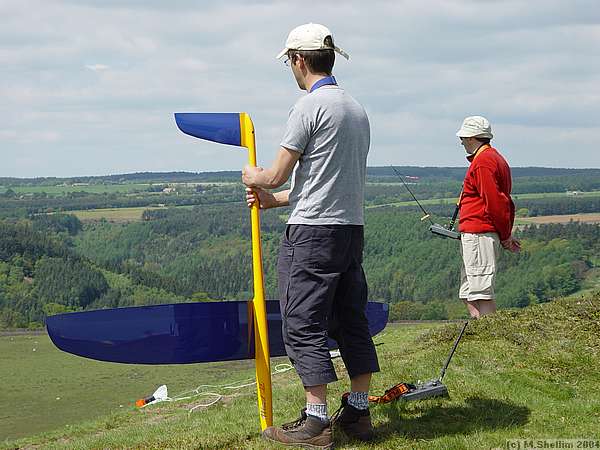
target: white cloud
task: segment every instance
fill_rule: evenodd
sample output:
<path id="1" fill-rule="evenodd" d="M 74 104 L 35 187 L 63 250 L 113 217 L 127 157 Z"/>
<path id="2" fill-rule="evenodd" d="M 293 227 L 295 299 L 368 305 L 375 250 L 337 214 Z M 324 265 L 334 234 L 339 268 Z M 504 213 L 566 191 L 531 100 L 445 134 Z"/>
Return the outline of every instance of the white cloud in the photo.
<path id="1" fill-rule="evenodd" d="M 102 64 L 87 64 L 89 65 L 85 65 L 85 68 L 95 72 L 99 72 L 108 70 L 110 68 L 108 65 Z"/>
<path id="2" fill-rule="evenodd" d="M 351 54 L 350 62 L 340 59 L 335 70 L 341 84 L 368 108 L 374 133 L 370 164 L 464 165 L 464 160 L 453 133 L 465 115 L 485 114 L 493 121 L 499 147 L 517 165 L 600 167 L 600 153 L 581 150 L 577 146 L 600 140 L 600 93 L 600 8 L 595 0 L 476 1 L 472 0 L 347 1 L 342 4 L 233 1 L 229 2 L 92 0 L 62 1 L 26 0 L 1 3 L 0 56 L 0 115 L 3 119 L 0 146 L 20 157 L 3 161 L 0 176 L 74 175 L 139 170 L 214 170 L 239 168 L 245 161 L 241 153 L 183 136 L 173 125 L 173 111 L 248 111 L 256 125 L 260 163 L 267 164 L 277 148 L 290 105 L 300 96 L 288 69 L 274 59 L 291 27 L 310 21 L 325 23 L 333 30 L 338 44 Z"/>

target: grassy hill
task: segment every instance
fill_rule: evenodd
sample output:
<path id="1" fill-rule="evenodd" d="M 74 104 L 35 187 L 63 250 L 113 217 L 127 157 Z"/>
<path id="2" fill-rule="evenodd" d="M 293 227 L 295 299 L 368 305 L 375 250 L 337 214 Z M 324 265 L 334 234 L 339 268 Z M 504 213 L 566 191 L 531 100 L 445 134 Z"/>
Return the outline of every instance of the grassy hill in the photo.
<path id="1" fill-rule="evenodd" d="M 376 406 L 372 410 L 377 439 L 372 446 L 362 446 L 336 434 L 337 448 L 426 449 L 469 449 L 506 448 L 506 439 L 575 438 L 599 439 L 600 401 L 600 292 L 580 297 L 562 299 L 516 311 L 506 310 L 470 324 L 445 378 L 452 398 L 407 404 L 398 403 Z M 190 408 L 207 399 L 199 397 L 175 403 L 164 403 L 139 410 L 132 407 L 133 391 L 116 412 L 104 417 L 15 441 L 4 441 L 3 448 L 61 448 L 76 449 L 105 448 L 244 448 L 255 449 L 274 448 L 259 438 L 254 389 L 244 388 L 227 394 L 215 405 L 189 412 Z M 400 381 L 425 380 L 436 377 L 460 325 L 452 323 L 444 325 L 390 325 L 376 340 L 383 372 L 374 377 L 373 392 L 380 392 Z M 201 377 L 207 365 L 152 369 L 93 362 L 48 350 L 48 360 L 37 368 L 29 368 L 31 376 L 53 361 L 63 359 L 46 381 L 44 391 L 59 381 L 72 384 L 73 391 L 86 390 L 86 398 L 80 405 L 82 417 L 102 402 L 102 390 L 109 386 L 135 384 L 138 394 L 143 384 L 138 382 L 141 373 L 146 385 L 153 386 L 164 382 L 179 389 Z M 274 375 L 274 415 L 277 423 L 294 419 L 302 405 L 302 393 L 294 371 Z M 212 367 L 211 376 L 223 383 L 239 381 L 251 375 L 251 364 L 234 364 Z M 331 385 L 331 400 L 346 390 L 345 373 L 338 358 L 336 364 L 341 381 Z M 14 390 L 23 392 L 25 380 L 10 378 Z M 88 386 L 82 375 L 87 369 L 97 384 Z M 56 405 L 48 414 L 59 417 L 67 411 Z M 0 339 L 0 348 L 6 356 L 7 336 Z M 61 372 L 60 367 L 68 367 L 79 374 Z M 6 381 L 6 367 L 0 366 L 0 375 Z M 179 379 L 168 379 L 169 374 L 179 373 Z M 27 418 L 34 427 L 32 411 Z M 18 366 L 20 362 L 13 360 L 10 366 Z M 75 418 L 78 411 L 68 408 Z M 338 405 L 336 401 L 331 404 L 332 411 Z M 84 368 L 88 362 L 93 369 Z"/>

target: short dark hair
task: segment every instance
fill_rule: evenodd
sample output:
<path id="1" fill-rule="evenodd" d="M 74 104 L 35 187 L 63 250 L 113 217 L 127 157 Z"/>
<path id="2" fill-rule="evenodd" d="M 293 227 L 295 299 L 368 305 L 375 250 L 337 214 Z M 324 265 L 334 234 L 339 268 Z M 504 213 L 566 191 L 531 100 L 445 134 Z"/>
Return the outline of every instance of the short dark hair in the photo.
<path id="1" fill-rule="evenodd" d="M 489 144 L 491 140 L 490 138 L 476 137 L 475 138 L 475 139 L 483 144 Z"/>
<path id="2" fill-rule="evenodd" d="M 335 56 L 333 40 L 331 36 L 327 36 L 324 41 L 325 45 L 330 46 L 332 49 L 310 50 L 288 50 L 288 57 L 293 62 L 295 55 L 301 55 L 311 72 L 316 73 L 324 73 L 328 75 L 331 75 L 335 60 Z"/>

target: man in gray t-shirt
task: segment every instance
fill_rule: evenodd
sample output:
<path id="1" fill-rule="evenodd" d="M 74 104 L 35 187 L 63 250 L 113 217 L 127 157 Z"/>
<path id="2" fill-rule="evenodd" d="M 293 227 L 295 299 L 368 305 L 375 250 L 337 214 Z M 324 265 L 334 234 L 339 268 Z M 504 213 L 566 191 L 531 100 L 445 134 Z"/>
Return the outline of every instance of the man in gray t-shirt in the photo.
<path id="1" fill-rule="evenodd" d="M 324 225 L 363 225 L 363 207 L 366 160 L 369 148 L 370 132 L 368 119 L 362 106 L 341 88 L 334 84 L 328 84 L 320 87 L 298 100 L 290 112 L 285 133 L 280 146 L 295 151 L 301 155 L 292 175 L 292 185 L 289 197 L 289 202 L 293 209 L 287 224 Z"/>
<path id="2" fill-rule="evenodd" d="M 291 445 L 330 448 L 333 444 L 331 426 L 333 422 L 352 438 L 368 440 L 374 436 L 368 406 L 368 392 L 372 373 L 379 371 L 377 356 L 369 331 L 365 312 L 367 301 L 367 283 L 361 266 L 364 240 L 363 198 L 366 173 L 366 160 L 370 142 L 369 122 L 363 107 L 341 88 L 331 74 L 336 52 L 348 57 L 343 51 L 334 45 L 331 33 L 326 27 L 316 24 L 306 24 L 292 30 L 279 57 L 286 56 L 299 88 L 308 92 L 291 110 L 281 146 L 271 167 L 266 169 L 247 166 L 243 169 L 242 179 L 247 188 L 247 202 L 250 207 L 257 201 L 262 209 L 289 205 L 292 209 L 282 241 L 278 259 L 278 283 L 286 351 L 303 384 L 306 396 L 306 407 L 299 420 L 281 427 L 269 427 L 262 433 L 266 439 Z M 327 412 L 327 384 L 337 380 L 327 345 L 328 336 L 336 340 L 351 381 L 351 393 L 342 399 L 342 406 L 335 419 L 330 421 Z M 273 193 L 268 190 L 284 185 L 292 174 L 291 189 Z"/>

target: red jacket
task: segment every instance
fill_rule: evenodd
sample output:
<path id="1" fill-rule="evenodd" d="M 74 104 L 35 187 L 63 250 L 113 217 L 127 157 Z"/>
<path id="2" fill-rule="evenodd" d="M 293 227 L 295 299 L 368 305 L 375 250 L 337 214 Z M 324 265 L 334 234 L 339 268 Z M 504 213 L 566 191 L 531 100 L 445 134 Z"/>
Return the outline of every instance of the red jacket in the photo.
<path id="1" fill-rule="evenodd" d="M 477 233 L 494 232 L 498 233 L 500 240 L 504 240 L 511 236 L 514 219 L 515 209 L 514 204 L 510 196 L 512 185 L 510 168 L 504 158 L 491 146 L 480 151 L 472 161 L 465 177 L 462 196 L 460 202 L 460 213 L 459 228 L 460 232 Z"/>

